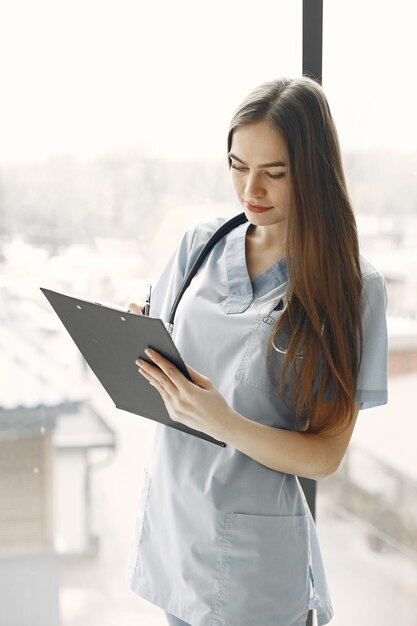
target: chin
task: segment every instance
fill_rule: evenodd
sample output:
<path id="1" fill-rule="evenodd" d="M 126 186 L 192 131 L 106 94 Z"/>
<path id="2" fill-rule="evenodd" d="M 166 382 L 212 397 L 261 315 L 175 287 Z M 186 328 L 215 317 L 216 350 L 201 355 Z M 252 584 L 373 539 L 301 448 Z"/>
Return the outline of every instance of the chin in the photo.
<path id="1" fill-rule="evenodd" d="M 250 211 L 245 208 L 245 214 L 249 222 L 254 225 L 262 225 L 264 226 L 276 224 L 285 221 L 285 218 L 278 216 L 271 211 L 271 213 L 267 212 L 263 213 L 255 213 Z"/>

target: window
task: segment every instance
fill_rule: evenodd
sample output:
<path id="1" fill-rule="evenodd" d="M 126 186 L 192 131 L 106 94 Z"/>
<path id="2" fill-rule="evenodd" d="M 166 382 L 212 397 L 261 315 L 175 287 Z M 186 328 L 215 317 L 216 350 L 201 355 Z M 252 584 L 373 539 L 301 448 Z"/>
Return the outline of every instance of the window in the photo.
<path id="1" fill-rule="evenodd" d="M 362 252 L 387 279 L 389 304 L 389 405 L 360 412 L 348 452 L 336 475 L 318 485 L 318 530 L 328 571 L 338 624 L 362 626 L 398 623 L 411 625 L 415 619 L 415 602 L 417 583 L 417 549 L 415 508 L 417 481 L 414 449 L 411 444 L 415 437 L 415 414 L 417 371 L 417 336 L 415 270 L 415 245 L 416 221 L 415 210 L 417 131 L 415 115 L 417 92 L 412 80 L 416 47 L 413 29 L 416 17 L 415 3 L 402 0 L 394 5 L 356 1 L 324 4 L 323 82 L 339 132 L 350 192 L 357 217 Z"/>
<path id="2" fill-rule="evenodd" d="M 226 138 L 229 120 L 242 98 L 256 85 L 279 75 L 301 75 L 301 1 L 265 0 L 257 5 L 251 2 L 135 2 L 57 2 L 44 0 L 34 3 L 3 2 L 0 23 L 0 51 L 2 83 L 0 169 L 1 264 L 0 269 L 0 358 L 2 377 L 0 396 L 0 546 L 1 614 L 8 626 L 26 623 L 102 626 L 109 623 L 165 625 L 161 611 L 130 593 L 126 581 L 129 549 L 137 503 L 141 468 L 151 447 L 152 423 L 130 414 L 117 411 L 83 364 L 78 353 L 39 291 L 40 286 L 91 296 L 123 306 L 132 300 L 143 302 L 145 283 L 155 278 L 183 232 L 195 222 L 237 212 L 226 164 Z"/>

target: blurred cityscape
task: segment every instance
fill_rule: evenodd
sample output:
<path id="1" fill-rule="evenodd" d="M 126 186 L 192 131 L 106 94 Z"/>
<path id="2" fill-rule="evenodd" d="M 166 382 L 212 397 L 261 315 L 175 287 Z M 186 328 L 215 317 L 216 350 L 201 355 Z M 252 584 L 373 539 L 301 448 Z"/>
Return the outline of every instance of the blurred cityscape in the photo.
<path id="1" fill-rule="evenodd" d="M 86 365 L 40 291 L 41 286 L 125 306 L 132 301 L 143 302 L 146 283 L 155 280 L 185 229 L 218 215 L 231 216 L 240 211 L 232 194 L 226 162 L 148 160 L 134 154 L 125 153 L 90 161 L 64 155 L 39 163 L 0 165 L 0 502 L 0 626 L 98 626 L 129 625 L 160 626 L 166 622 L 160 609 L 132 595 L 127 585 L 127 565 L 142 468 L 152 447 L 153 423 L 116 409 Z M 417 156 L 380 153 L 345 154 L 348 183 L 357 217 L 362 253 L 386 276 L 389 298 L 389 405 L 361 412 L 348 452 L 337 474 L 318 484 L 317 525 L 335 608 L 334 626 L 416 625 L 415 604 L 417 593 L 417 463 L 415 459 L 415 408 L 417 393 Z"/>

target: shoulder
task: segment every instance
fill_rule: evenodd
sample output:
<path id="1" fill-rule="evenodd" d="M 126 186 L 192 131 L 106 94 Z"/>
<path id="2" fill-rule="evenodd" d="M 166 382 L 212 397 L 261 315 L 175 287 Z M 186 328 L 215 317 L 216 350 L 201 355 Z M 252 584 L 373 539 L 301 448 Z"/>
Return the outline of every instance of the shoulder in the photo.
<path id="1" fill-rule="evenodd" d="M 220 216 L 210 220 L 202 222 L 196 223 L 192 229 L 194 233 L 194 243 L 198 243 L 200 241 L 204 241 L 204 242 L 230 218 L 222 216 Z"/>
<path id="2" fill-rule="evenodd" d="M 361 254 L 360 254 L 359 258 L 360 262 L 361 274 L 364 288 L 368 283 L 379 283 L 385 285 L 385 279 L 381 272 L 377 269 Z"/>
<path id="3" fill-rule="evenodd" d="M 191 253 L 198 253 L 203 247 L 212 234 L 226 222 L 230 218 L 228 217 L 220 216 L 207 221 L 196 223 L 185 232 L 183 237 L 188 241 L 189 251 Z"/>
<path id="4" fill-rule="evenodd" d="M 384 280 L 383 275 L 372 265 L 368 259 L 361 254 L 360 253 L 359 257 L 361 272 L 363 281 L 370 279 L 374 279 Z"/>
<path id="5" fill-rule="evenodd" d="M 378 297 L 378 295 L 383 299 L 386 305 L 387 297 L 387 288 L 385 279 L 381 272 L 377 269 L 361 254 L 359 258 L 362 278 L 362 299 L 366 299 Z"/>

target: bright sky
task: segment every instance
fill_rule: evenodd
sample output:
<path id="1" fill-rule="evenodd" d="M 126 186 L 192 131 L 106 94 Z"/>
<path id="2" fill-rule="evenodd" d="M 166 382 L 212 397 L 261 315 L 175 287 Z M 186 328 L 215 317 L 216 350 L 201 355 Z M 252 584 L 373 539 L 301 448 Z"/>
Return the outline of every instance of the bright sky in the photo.
<path id="1" fill-rule="evenodd" d="M 417 151 L 417 84 L 415 78 L 417 55 L 417 40 L 415 30 L 417 22 L 417 1 L 411 0 L 324 0 L 323 84 L 336 120 L 342 145 L 346 148 L 384 147 L 401 151 Z"/>
<path id="2" fill-rule="evenodd" d="M 36 159 L 55 153 L 74 153 L 82 156 L 131 147 L 147 154 L 184 157 L 196 156 L 223 157 L 228 123 L 235 108 L 246 94 L 259 83 L 277 76 L 301 74 L 301 36 L 302 0 L 212 0 L 203 3 L 193 0 L 35 0 L 3 0 L 0 6 L 0 79 L 2 87 L 0 106 L 0 161 Z M 416 88 L 413 83 L 416 46 L 413 31 L 417 15 L 414 0 L 397 0 L 395 5 L 381 0 L 324 0 L 324 83 L 344 148 L 386 145 L 408 150 L 417 148 L 417 128 L 414 112 L 417 108 Z"/>

